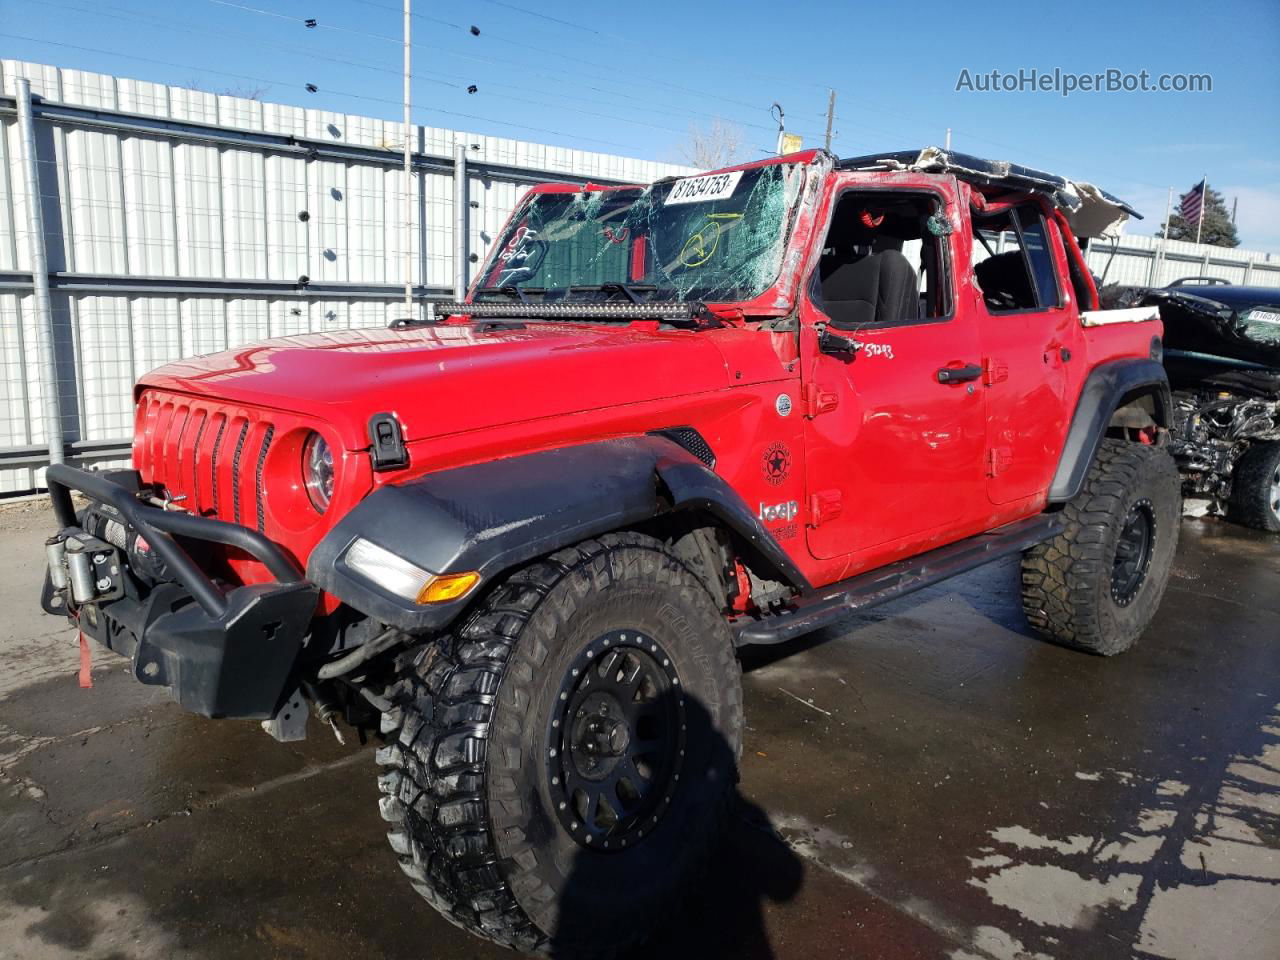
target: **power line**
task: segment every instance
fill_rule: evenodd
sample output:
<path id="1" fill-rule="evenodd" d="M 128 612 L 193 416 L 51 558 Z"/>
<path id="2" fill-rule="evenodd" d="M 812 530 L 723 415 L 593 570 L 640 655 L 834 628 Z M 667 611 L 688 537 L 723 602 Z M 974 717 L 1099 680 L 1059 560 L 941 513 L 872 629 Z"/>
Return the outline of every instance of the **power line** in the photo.
<path id="1" fill-rule="evenodd" d="M 402 72 L 378 64 L 323 54 L 244 32 L 211 30 L 195 21 L 164 17 L 134 8 L 111 6 L 85 7 L 53 0 L 46 0 L 46 5 L 125 22 L 143 22 L 159 28 L 185 33 L 197 28 L 206 35 L 219 36 L 269 47 L 274 50 L 290 52 L 302 57 L 398 76 Z M 582 97 L 579 92 L 565 93 L 496 82 L 485 82 L 484 89 L 507 89 L 518 93 L 531 92 L 573 100 L 575 105 L 585 103 L 628 109 L 624 104 Z M 712 119 L 712 115 L 680 112 L 644 105 L 645 100 L 622 96 L 641 105 L 634 109 L 680 119 L 702 116 Z M 450 74 L 420 69 L 412 74 L 416 78 L 427 76 L 449 79 L 447 86 L 463 89 L 464 85 Z M 668 132 L 685 133 L 672 128 L 609 115 L 585 113 L 592 116 L 648 126 Z M 560 109 L 554 105 L 525 97 L 508 97 L 513 100 Z M 771 129 L 763 124 L 744 124 L 763 130 Z M 588 87 L 610 96 L 614 91 Z M 494 63 L 501 63 L 487 58 L 469 58 Z M 222 4 L 248 9 L 240 4 Z M 440 80 L 426 80 L 438 84 Z"/>
<path id="2" fill-rule="evenodd" d="M 317 21 L 312 21 L 307 18 L 303 18 L 228 0 L 207 0 L 213 4 L 233 8 L 256 14 L 283 20 L 299 23 L 311 28 L 337 31 L 398 44 L 402 44 L 402 38 L 394 37 Z"/>
<path id="3" fill-rule="evenodd" d="M 499 0 L 482 0 L 487 3 L 599 37 L 631 45 L 635 38 L 558 18 L 523 6 Z M 734 68 L 736 75 L 749 76 L 775 84 L 780 83 L 789 86 L 794 85 L 819 89 L 827 89 L 831 85 L 809 80 L 804 80 L 791 76 L 764 73 L 752 70 L 742 70 L 741 64 L 735 63 Z M 687 67 L 688 60 L 686 56 L 664 53 L 657 51 L 646 51 L 646 56 L 672 61 Z M 372 0 L 356 0 L 373 5 Z"/>
<path id="4" fill-rule="evenodd" d="M 270 47 L 274 50 L 291 52 L 296 55 L 399 76 L 401 71 L 368 62 L 336 57 L 328 53 L 321 54 L 314 51 L 269 40 L 261 36 L 240 31 L 211 30 L 203 24 L 192 21 L 160 16 L 150 12 L 124 7 L 100 5 L 93 7 L 87 7 L 50 0 L 42 0 L 45 5 L 118 20 L 145 23 L 158 28 L 189 33 L 193 28 L 201 31 L 203 35 L 217 36 Z"/>
<path id="5" fill-rule="evenodd" d="M 213 4 L 302 25 L 341 32 L 384 42 L 401 43 L 401 38 L 328 23 L 314 22 L 305 18 L 230 0 L 209 0 Z M 628 42 L 627 38 L 562 19 L 501 0 L 484 0 L 489 3 L 526 15 L 554 23 L 559 26 Z M 628 108 L 671 117 L 696 116 L 714 119 L 716 115 L 689 111 L 676 112 L 654 107 L 650 101 L 598 86 L 588 86 L 594 92 L 635 102 L 641 106 Z M 607 107 L 622 105 L 605 101 L 585 99 L 579 93 L 561 94 L 547 90 L 490 82 L 484 86 L 523 92 L 529 91 L 549 96 L 571 99 L 576 103 L 588 102 Z M 684 92 L 696 93 L 753 110 L 758 108 L 748 102 L 713 94 L 654 78 L 647 78 L 642 75 L 628 74 L 629 79 L 640 79 Z M 955 128 L 956 135 L 1012 151 L 1014 156 L 1035 156 L 1034 151 L 1029 152 L 1023 147 L 964 130 Z M 685 132 L 649 122 L 605 114 L 578 110 L 584 115 L 680 134 Z M 430 52 L 493 65 L 531 66 L 515 62 L 459 53 L 431 47 Z M 564 58 L 563 50 L 548 51 L 545 47 L 514 40 L 486 31 L 485 36 L 500 42 Z M 374 64 L 326 55 L 331 60 L 345 65 L 387 73 L 399 73 Z M 415 18 L 455 29 L 470 31 L 472 28 L 460 23 L 416 12 Z M 877 112 L 901 119 L 902 114 L 865 98 L 851 97 Z M 425 82 L 457 88 L 462 84 L 428 78 L 422 74 L 432 74 L 436 77 L 448 77 L 452 75 L 433 71 L 419 71 L 416 75 Z M 398 13 L 399 8 L 372 0 L 355 0 L 363 5 Z M 902 135 L 860 122 L 858 128 L 896 138 Z M 528 97 L 510 96 L 510 100 L 560 109 L 554 105 Z M 773 130 L 769 126 L 729 117 L 731 121 L 745 127 L 761 130 Z M 600 69 L 612 69 L 601 63 L 568 56 L 569 60 Z M 339 95 L 376 102 L 393 102 L 357 94 L 333 91 Z M 265 41 L 251 35 L 230 33 L 225 35 L 260 43 Z M 532 130 L 541 128 L 490 119 L 486 121 Z M 281 48 L 279 44 L 268 44 L 282 49 L 289 49 L 302 56 L 315 56 L 296 47 Z M 478 119 L 473 115 L 437 109 L 438 113 Z M 159 19 L 156 15 L 137 11 L 127 12 L 140 18 Z M 545 74 L 535 74 L 543 78 L 557 82 L 563 82 L 560 76 Z M 810 141 L 816 137 L 811 131 L 796 131 Z M 100 11 L 81 8 L 73 8 L 89 13 L 100 13 Z M 923 126 L 923 122 L 916 120 L 913 125 Z M 593 142 L 610 143 L 594 138 Z M 587 74 L 596 79 L 597 73 Z"/>
<path id="6" fill-rule="evenodd" d="M 142 62 L 183 70 L 192 70 L 272 86 L 293 87 L 295 82 L 260 77 L 129 54 L 61 42 L 8 33 L 0 33 L 2 37 Z M 553 136 L 562 136 L 561 132 L 542 127 L 499 120 L 493 118 L 437 108 L 420 108 L 425 112 L 435 113 L 491 124 L 522 129 Z M 399 106 L 402 101 L 325 88 L 325 94 Z M 625 144 L 593 137 L 576 137 L 578 139 L 624 149 L 631 149 Z"/>
<path id="7" fill-rule="evenodd" d="M 617 66 L 567 55 L 563 50 L 550 50 L 541 46 L 485 32 L 483 36 L 498 42 L 587 66 L 607 72 L 615 71 Z M 752 110 L 760 110 L 759 105 L 671 82 L 666 80 L 632 72 L 626 75 L 630 81 L 640 80 L 696 96 L 718 100 Z M 208 0 L 213 4 L 230 7 L 265 16 L 306 24 L 306 19 L 227 0 Z M 401 38 L 317 22 L 316 27 L 349 32 L 372 39 L 401 44 Z M 359 0 L 368 5 L 392 9 L 369 0 Z M 464 29 L 461 24 L 441 21 L 449 26 Z M 419 44 L 413 45 L 428 50 L 436 49 Z M 510 61 L 491 61 L 498 63 L 510 63 Z"/>
<path id="8" fill-rule="evenodd" d="M 643 120 L 580 109 L 575 110 L 579 115 L 639 126 L 679 135 L 683 135 L 685 131 L 652 123 Z M 325 88 L 325 93 L 373 102 L 395 105 L 402 101 L 345 91 Z M 292 86 L 283 81 L 269 80 L 210 69 L 204 71 L 262 84 Z M 414 79 L 458 90 L 464 89 L 461 83 L 428 78 L 417 75 Z M 555 105 L 527 97 L 507 95 L 506 99 L 535 105 L 555 108 Z M 555 133 L 544 128 L 528 125 L 488 119 L 488 122 L 524 129 Z M 33 38 L 23 38 L 28 40 L 112 55 L 109 51 L 95 50 L 55 41 L 40 41 Z M 177 67 L 182 65 L 156 60 L 152 58 L 135 57 L 125 54 L 113 54 L 131 59 Z M 486 118 L 435 108 L 421 108 L 433 112 L 484 120 Z M 598 143 L 608 144 L 623 149 L 629 149 L 628 145 L 596 138 L 586 138 Z M 64 8 L 84 10 L 70 5 L 53 3 Z M 104 16 L 112 16 L 98 11 L 86 10 L 83 12 L 98 13 Z M 362 66 L 358 62 L 344 61 L 354 66 Z"/>

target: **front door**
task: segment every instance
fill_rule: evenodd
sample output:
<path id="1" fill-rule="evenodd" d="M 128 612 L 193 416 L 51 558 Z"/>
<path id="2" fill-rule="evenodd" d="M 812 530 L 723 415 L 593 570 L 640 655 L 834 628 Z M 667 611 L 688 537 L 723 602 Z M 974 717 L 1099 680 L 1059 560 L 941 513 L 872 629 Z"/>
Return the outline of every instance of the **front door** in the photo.
<path id="1" fill-rule="evenodd" d="M 953 237 L 946 236 L 946 219 L 937 215 L 950 196 L 857 189 L 840 195 L 834 207 L 823 263 L 801 306 L 809 545 L 812 554 L 824 560 L 857 553 L 851 567 L 883 562 L 920 550 L 921 544 L 940 545 L 981 529 L 988 513 L 982 468 L 985 398 L 975 369 L 981 360 L 980 341 L 967 298 L 958 298 L 950 282 Z M 818 324 L 858 345 L 855 353 L 832 353 L 819 349 Z M 880 279 L 867 307 L 861 284 L 869 272 Z"/>

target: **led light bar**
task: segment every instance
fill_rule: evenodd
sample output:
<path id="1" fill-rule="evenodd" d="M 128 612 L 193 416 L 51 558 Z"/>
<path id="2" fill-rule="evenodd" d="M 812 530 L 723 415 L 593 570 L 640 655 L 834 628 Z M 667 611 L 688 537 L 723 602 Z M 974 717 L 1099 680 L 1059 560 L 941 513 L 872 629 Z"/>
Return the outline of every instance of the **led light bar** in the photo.
<path id="1" fill-rule="evenodd" d="M 632 320 L 637 319 L 673 319 L 694 320 L 706 311 L 704 304 L 676 302 L 640 303 L 615 302 L 601 303 L 451 303 L 435 303 L 436 316 L 455 315 L 501 318 L 562 318 Z"/>

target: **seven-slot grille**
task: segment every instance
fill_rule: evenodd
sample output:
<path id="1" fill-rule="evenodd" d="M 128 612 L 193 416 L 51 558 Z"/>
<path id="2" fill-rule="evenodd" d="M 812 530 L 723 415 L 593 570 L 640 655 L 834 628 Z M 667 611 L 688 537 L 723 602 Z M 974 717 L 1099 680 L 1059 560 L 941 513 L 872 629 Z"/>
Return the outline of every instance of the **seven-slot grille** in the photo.
<path id="1" fill-rule="evenodd" d="M 171 497 L 193 514 L 233 521 L 263 531 L 265 522 L 263 500 L 263 467 L 276 429 L 266 411 L 146 390 L 140 398 L 134 447 L 135 463 L 145 481 L 162 485 Z"/>

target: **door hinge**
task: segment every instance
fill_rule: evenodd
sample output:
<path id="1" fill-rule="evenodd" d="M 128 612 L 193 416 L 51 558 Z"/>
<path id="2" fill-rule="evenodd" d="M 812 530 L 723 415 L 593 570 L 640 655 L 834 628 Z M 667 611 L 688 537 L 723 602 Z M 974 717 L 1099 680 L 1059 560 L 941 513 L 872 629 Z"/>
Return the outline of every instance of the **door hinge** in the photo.
<path id="1" fill-rule="evenodd" d="M 814 383 L 806 383 L 802 390 L 802 396 L 804 407 L 804 417 L 813 418 L 820 414 L 832 411 L 838 406 L 839 396 L 836 392 L 824 390 Z"/>
<path id="2" fill-rule="evenodd" d="M 1007 380 L 1009 374 L 1008 365 L 1003 361 L 988 357 L 983 360 L 983 384 L 989 386 Z"/>
<path id="3" fill-rule="evenodd" d="M 809 526 L 817 527 L 824 523 L 839 517 L 842 512 L 842 493 L 838 490 L 833 489 L 816 492 L 810 496 L 809 507 Z"/>
<path id="4" fill-rule="evenodd" d="M 995 477 L 1002 473 L 1011 465 L 1013 458 L 1010 448 L 1004 447 L 989 449 L 987 455 L 987 472 L 989 477 Z"/>

